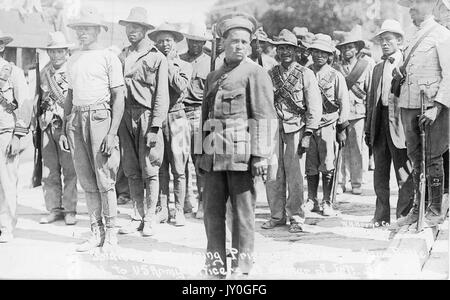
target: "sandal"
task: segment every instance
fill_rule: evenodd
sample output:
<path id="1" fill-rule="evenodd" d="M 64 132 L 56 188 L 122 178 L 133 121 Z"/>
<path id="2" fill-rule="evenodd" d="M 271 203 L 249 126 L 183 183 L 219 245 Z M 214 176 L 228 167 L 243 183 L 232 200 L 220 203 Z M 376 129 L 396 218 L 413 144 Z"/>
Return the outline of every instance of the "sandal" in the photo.
<path id="1" fill-rule="evenodd" d="M 301 226 L 299 223 L 291 223 L 290 227 L 289 228 L 289 233 L 302 233 L 303 231 L 302 227 Z"/>
<path id="2" fill-rule="evenodd" d="M 266 222 L 260 227 L 263 229 L 273 229 L 278 226 L 283 226 L 285 225 L 285 221 L 284 223 L 282 222 L 276 222 L 272 220 L 270 220 Z"/>

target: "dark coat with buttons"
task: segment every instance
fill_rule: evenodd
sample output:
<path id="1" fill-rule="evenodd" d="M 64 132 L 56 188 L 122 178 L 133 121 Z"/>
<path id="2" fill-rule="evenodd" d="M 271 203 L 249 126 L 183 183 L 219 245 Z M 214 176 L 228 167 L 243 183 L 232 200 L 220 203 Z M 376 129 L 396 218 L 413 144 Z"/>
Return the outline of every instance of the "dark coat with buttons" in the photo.
<path id="1" fill-rule="evenodd" d="M 249 171 L 252 156 L 270 159 L 276 146 L 275 137 L 278 130 L 278 121 L 274 105 L 274 96 L 272 82 L 266 70 L 251 62 L 244 60 L 239 64 L 230 66 L 225 63 L 221 68 L 209 74 L 206 81 L 202 111 L 203 145 L 199 167 L 206 171 Z"/>

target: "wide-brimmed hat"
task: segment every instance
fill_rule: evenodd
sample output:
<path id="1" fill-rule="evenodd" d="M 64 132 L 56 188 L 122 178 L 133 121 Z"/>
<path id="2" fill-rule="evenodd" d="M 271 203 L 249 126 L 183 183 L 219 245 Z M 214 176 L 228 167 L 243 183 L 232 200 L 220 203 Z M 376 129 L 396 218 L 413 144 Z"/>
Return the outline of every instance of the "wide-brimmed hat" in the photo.
<path id="1" fill-rule="evenodd" d="M 175 25 L 165 22 L 153 31 L 148 34 L 148 36 L 152 41 L 156 42 L 157 36 L 161 33 L 168 33 L 172 35 L 173 35 L 175 42 L 180 42 L 184 39 L 184 35 L 180 32 L 179 32 L 175 26 Z"/>
<path id="2" fill-rule="evenodd" d="M 392 19 L 388 19 L 384 21 L 379 32 L 375 35 L 373 39 L 375 39 L 377 38 L 384 33 L 389 32 L 395 33 L 400 35 L 403 37 L 405 36 L 405 32 L 404 32 L 400 23 L 400 22 L 397 21 Z"/>
<path id="3" fill-rule="evenodd" d="M 297 38 L 294 33 L 293 33 L 287 29 L 283 29 L 278 36 L 274 38 L 273 44 L 276 45 L 292 45 L 290 46 L 298 47 L 298 43 Z"/>
<path id="4" fill-rule="evenodd" d="M 103 28 L 106 31 L 108 31 L 108 27 L 102 22 L 102 17 L 96 8 L 92 7 L 85 7 L 81 8 L 79 17 L 68 24 L 67 27 L 74 29 L 77 27 L 84 26 L 92 26 L 99 27 Z"/>
<path id="5" fill-rule="evenodd" d="M 307 34 L 300 39 L 298 39 L 298 45 L 301 47 L 305 48 L 309 48 L 312 44 L 315 38 L 315 34 L 311 32 L 308 32 Z"/>
<path id="6" fill-rule="evenodd" d="M 365 43 L 363 39 L 362 38 L 360 30 L 357 29 L 359 28 L 355 28 L 355 29 L 349 32 L 345 32 L 343 35 L 343 41 L 342 41 L 335 47 L 339 48 L 343 47 L 345 45 L 352 44 L 352 43 L 356 44 L 359 49 L 363 49 L 365 47 Z"/>
<path id="7" fill-rule="evenodd" d="M 252 41 L 257 39 L 261 42 L 265 42 L 272 43 L 274 42 L 269 38 L 267 34 L 263 29 L 262 27 L 261 27 L 257 29 L 252 38 Z"/>
<path id="8" fill-rule="evenodd" d="M 132 8 L 128 17 L 126 20 L 119 20 L 119 24 L 123 26 L 125 26 L 128 24 L 137 24 L 142 26 L 148 29 L 148 30 L 152 30 L 156 27 L 148 23 L 148 14 L 146 9 L 142 7 L 135 7 L 133 8 Z"/>
<path id="9" fill-rule="evenodd" d="M 223 37 L 226 32 L 232 29 L 238 28 L 242 28 L 247 30 L 253 35 L 258 27 L 257 22 L 255 18 L 245 13 L 238 12 L 234 12 L 224 16 L 218 21 L 216 30 L 219 37 Z"/>
<path id="10" fill-rule="evenodd" d="M 208 41 L 213 39 L 212 35 L 208 32 L 207 28 L 205 23 L 201 22 L 191 22 L 189 25 L 188 32 L 184 34 L 185 38 L 190 40 L 203 41 Z"/>
<path id="11" fill-rule="evenodd" d="M 13 38 L 11 36 L 7 35 L 0 30 L 0 43 L 1 43 L 5 45 L 6 45 L 12 42 L 13 40 Z"/>
<path id="12" fill-rule="evenodd" d="M 49 33 L 48 41 L 47 46 L 43 48 L 48 50 L 51 49 L 63 49 L 67 48 L 67 49 L 75 47 L 75 45 L 67 42 L 65 35 L 61 32 L 57 31 L 59 32 L 53 32 Z"/>
<path id="13" fill-rule="evenodd" d="M 332 39 L 331 36 L 324 34 L 319 33 L 315 35 L 315 38 L 310 47 L 308 48 L 309 50 L 316 49 L 326 52 L 330 53 L 331 54 L 335 52 L 336 50 Z"/>
<path id="14" fill-rule="evenodd" d="M 292 31 L 297 37 L 305 37 L 309 32 L 308 28 L 306 27 L 294 27 Z"/>

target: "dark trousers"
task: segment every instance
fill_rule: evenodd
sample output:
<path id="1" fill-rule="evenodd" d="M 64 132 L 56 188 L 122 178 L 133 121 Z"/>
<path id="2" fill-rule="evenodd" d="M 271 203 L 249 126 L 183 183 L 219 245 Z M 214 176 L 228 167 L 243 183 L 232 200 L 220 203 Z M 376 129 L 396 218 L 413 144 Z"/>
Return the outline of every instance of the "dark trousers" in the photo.
<path id="1" fill-rule="evenodd" d="M 373 148 L 375 166 L 374 177 L 374 187 L 377 198 L 376 202 L 375 221 L 380 222 L 385 222 L 390 223 L 390 205 L 389 201 L 390 193 L 390 183 L 391 163 L 395 164 L 394 165 L 399 191 L 396 214 L 397 218 L 407 215 L 412 206 L 414 197 L 414 188 L 411 169 L 406 149 L 400 149 L 396 148 L 392 141 L 389 128 L 389 116 L 387 107 L 377 108 L 381 110 L 380 126 L 379 131 L 374 143 Z"/>
<path id="2" fill-rule="evenodd" d="M 255 219 L 256 196 L 253 177 L 249 171 L 243 172 L 233 172 L 229 171 L 217 172 L 212 171 L 204 175 L 204 193 L 203 197 L 204 207 L 204 221 L 207 238 L 207 248 L 206 267 L 210 275 L 223 276 L 227 274 L 226 255 L 226 203 L 229 197 L 232 205 L 233 224 L 232 229 L 232 269 L 238 268 L 244 273 L 250 273 L 253 262 Z"/>

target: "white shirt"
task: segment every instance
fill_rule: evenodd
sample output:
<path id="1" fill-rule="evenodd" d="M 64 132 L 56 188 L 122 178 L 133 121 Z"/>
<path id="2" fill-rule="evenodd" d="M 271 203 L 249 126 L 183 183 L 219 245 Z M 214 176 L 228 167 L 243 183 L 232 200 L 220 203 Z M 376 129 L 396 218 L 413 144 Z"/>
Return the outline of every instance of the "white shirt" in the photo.
<path id="1" fill-rule="evenodd" d="M 393 77 L 392 73 L 396 66 L 400 66 L 403 60 L 402 52 L 398 51 L 389 57 L 395 58 L 394 59 L 396 60 L 392 63 L 388 60 L 385 61 L 383 72 L 381 89 L 382 87 L 381 96 L 382 104 L 383 106 L 387 106 L 394 96 L 391 92 L 391 85 Z"/>

